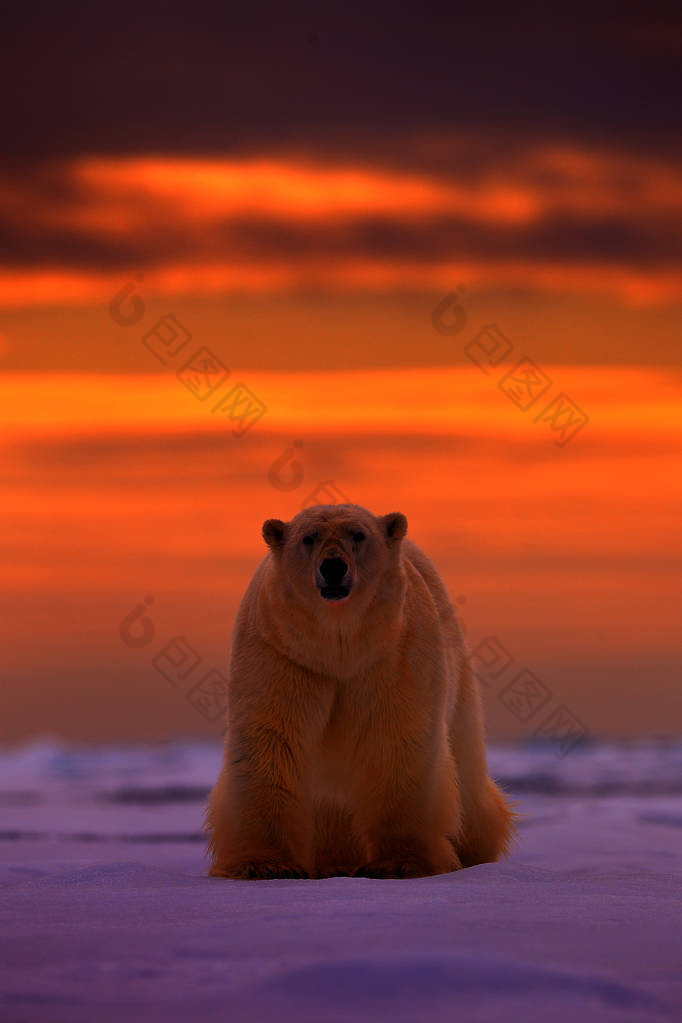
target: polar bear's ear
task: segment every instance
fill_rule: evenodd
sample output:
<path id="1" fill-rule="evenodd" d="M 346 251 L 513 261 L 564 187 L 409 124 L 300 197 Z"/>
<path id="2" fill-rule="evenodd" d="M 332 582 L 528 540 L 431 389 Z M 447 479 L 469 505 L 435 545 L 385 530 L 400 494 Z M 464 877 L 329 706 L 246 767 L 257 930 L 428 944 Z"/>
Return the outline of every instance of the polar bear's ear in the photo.
<path id="1" fill-rule="evenodd" d="M 278 519 L 268 519 L 263 523 L 262 530 L 263 537 L 267 545 L 272 549 L 282 547 L 285 541 L 287 529 L 287 524 Z"/>
<path id="2" fill-rule="evenodd" d="M 379 518 L 379 522 L 389 545 L 396 543 L 403 539 L 407 532 L 407 520 L 404 514 L 396 512 L 385 515 Z"/>

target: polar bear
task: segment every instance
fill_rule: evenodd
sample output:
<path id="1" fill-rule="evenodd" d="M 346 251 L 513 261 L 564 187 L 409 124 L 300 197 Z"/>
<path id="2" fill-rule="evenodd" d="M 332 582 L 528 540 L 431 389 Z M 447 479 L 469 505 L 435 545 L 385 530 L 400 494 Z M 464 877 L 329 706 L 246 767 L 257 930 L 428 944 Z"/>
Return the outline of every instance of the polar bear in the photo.
<path id="1" fill-rule="evenodd" d="M 406 538 L 407 520 L 401 512 L 375 516 L 360 506 L 348 504 L 307 508 L 288 522 L 269 518 L 261 530 L 269 550 L 256 571 L 239 607 L 233 634 L 228 687 L 228 720 L 223 765 L 206 813 L 212 876 L 243 879 L 325 877 L 338 875 L 395 878 L 433 875 L 496 859 L 507 852 L 514 833 L 514 813 L 487 772 L 481 702 L 455 616 L 442 580 L 426 555 Z"/>

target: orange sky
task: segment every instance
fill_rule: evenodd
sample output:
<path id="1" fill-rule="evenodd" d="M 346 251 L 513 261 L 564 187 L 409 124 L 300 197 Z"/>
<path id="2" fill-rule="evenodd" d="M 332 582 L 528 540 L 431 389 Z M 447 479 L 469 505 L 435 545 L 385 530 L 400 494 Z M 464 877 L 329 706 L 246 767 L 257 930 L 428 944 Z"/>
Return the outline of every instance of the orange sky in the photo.
<path id="1" fill-rule="evenodd" d="M 598 735 L 679 731 L 680 436 L 679 317 L 682 305 L 680 162 L 677 158 L 596 141 L 518 139 L 501 158 L 491 159 L 486 133 L 440 132 L 344 153 L 291 145 L 226 155 L 80 152 L 0 174 L 0 210 L 7 243 L 0 264 L 0 385 L 3 391 L 0 562 L 0 631 L 6 651 L 0 711 L 5 740 L 52 732 L 78 740 L 206 734 L 206 727 L 150 665 L 150 657 L 121 644 L 117 623 L 146 595 L 153 595 L 156 636 L 189 635 L 213 664 L 225 666 L 230 626 L 238 600 L 262 552 L 260 524 L 267 516 L 291 517 L 320 482 L 332 480 L 343 494 L 379 513 L 402 509 L 410 520 L 410 535 L 436 559 L 453 596 L 462 595 L 471 638 L 495 633 Z M 528 358 L 548 381 L 546 392 L 524 413 L 500 387 L 500 379 Z M 266 411 L 243 435 L 213 405 L 227 392 L 245 386 Z M 538 414 L 564 393 L 590 420 L 567 442 Z M 221 367 L 222 381 L 199 401 L 181 365 L 202 348 Z M 466 354 L 492 323 L 513 347 L 483 373 Z M 149 334 L 169 314 L 187 341 L 162 370 Z M 492 736 L 525 734 L 492 692 L 485 693 Z M 304 479 L 291 491 L 272 484 L 272 466 L 290 447 Z M 457 335 L 433 329 L 433 308 L 448 293 L 458 299 Z M 111 301 L 128 283 L 140 310 L 128 325 L 111 313 Z"/>
<path id="2" fill-rule="evenodd" d="M 601 148 L 537 145 L 522 149 L 503 165 L 482 166 L 475 178 L 452 169 L 412 171 L 377 162 L 324 161 L 300 154 L 272 154 L 249 158 L 213 159 L 148 156 L 106 158 L 84 157 L 51 166 L 34 177 L 0 176 L 0 213 L 7 224 L 16 224 L 28 236 L 48 233 L 80 239 L 83 254 L 91 247 L 138 250 L 137 269 L 145 272 L 147 292 L 153 295 L 268 293 L 303 289 L 380 291 L 402 289 L 440 290 L 460 279 L 485 290 L 511 288 L 558 294 L 611 296 L 631 306 L 680 302 L 682 277 L 679 258 L 653 261 L 643 243 L 658 231 L 659 247 L 682 213 L 682 177 L 677 162 Z M 76 259 L 44 257 L 27 266 L 0 264 L 0 308 L 96 301 L 99 295 L 117 290 L 124 269 L 85 262 L 75 249 Z M 556 251 L 552 236 L 555 224 L 583 226 L 572 250 Z M 393 244 L 371 250 L 366 232 L 369 225 L 394 234 Z M 492 244 L 461 245 L 475 229 Z M 618 243 L 624 230 L 637 238 L 637 248 Z M 607 238 L 608 251 L 599 242 L 595 230 Z M 449 244 L 440 237 L 449 224 Z"/>
<path id="3" fill-rule="evenodd" d="M 150 376 L 6 374 L 2 384 L 7 423 L 2 436 L 0 596 L 6 676 L 0 713 L 6 739 L 54 732 L 76 740 L 214 733 L 152 667 L 150 657 L 171 635 L 185 635 L 208 662 L 224 668 L 235 605 L 263 551 L 259 525 L 268 516 L 291 517 L 319 483 L 332 479 L 343 494 L 379 513 L 398 508 L 408 514 L 411 536 L 435 558 L 454 597 L 465 596 L 464 616 L 473 643 L 492 633 L 595 733 L 612 735 L 675 732 L 679 725 L 679 604 L 681 480 L 679 470 L 681 378 L 670 370 L 554 365 L 542 367 L 590 416 L 590 422 L 563 448 L 548 428 L 514 406 L 491 378 L 470 367 L 345 373 L 252 374 L 246 382 L 269 411 L 240 438 L 169 373 Z M 119 621 L 146 595 L 151 595 L 158 642 L 149 652 L 129 650 L 118 638 Z M 303 481 L 292 491 L 276 490 L 267 476 L 276 459 L 297 438 Z M 491 692 L 486 692 L 490 733 L 498 738 L 527 734 Z"/>
<path id="4" fill-rule="evenodd" d="M 247 385 L 267 406 L 267 413 L 259 422 L 257 431 L 280 435 L 287 432 L 393 435 L 407 428 L 417 433 L 528 441 L 530 415 L 518 414 L 496 385 L 508 365 L 486 376 L 474 367 L 283 373 L 251 372 Z M 227 427 L 211 410 L 214 400 L 204 405 L 181 385 L 171 367 L 165 374 L 117 376 L 81 373 L 58 376 L 37 373 L 13 374 L 5 379 L 4 436 L 23 440 L 85 436 L 94 438 L 146 432 L 156 434 L 197 433 L 221 434 Z M 589 409 L 591 438 L 596 444 L 667 443 L 679 441 L 682 374 L 644 367 L 582 367 L 559 365 L 545 368 L 561 390 L 569 392 L 580 405 Z"/>

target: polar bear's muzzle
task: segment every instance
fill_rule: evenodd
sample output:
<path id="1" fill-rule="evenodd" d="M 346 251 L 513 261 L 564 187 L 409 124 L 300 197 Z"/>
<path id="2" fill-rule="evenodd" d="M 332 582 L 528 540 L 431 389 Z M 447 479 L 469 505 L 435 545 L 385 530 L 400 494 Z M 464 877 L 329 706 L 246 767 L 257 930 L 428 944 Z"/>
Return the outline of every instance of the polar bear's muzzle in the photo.
<path id="1" fill-rule="evenodd" d="M 316 570 L 316 584 L 323 599 L 330 601 L 340 601 L 345 599 L 349 594 L 353 585 L 353 579 L 350 567 L 345 559 L 338 554 L 324 556 Z"/>

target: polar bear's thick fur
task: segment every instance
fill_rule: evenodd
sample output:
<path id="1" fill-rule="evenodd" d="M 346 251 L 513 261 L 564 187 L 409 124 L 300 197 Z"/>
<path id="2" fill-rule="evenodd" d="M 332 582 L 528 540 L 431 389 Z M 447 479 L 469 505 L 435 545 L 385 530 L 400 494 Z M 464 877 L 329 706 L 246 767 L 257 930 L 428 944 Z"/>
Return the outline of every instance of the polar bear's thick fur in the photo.
<path id="1" fill-rule="evenodd" d="M 306 508 L 289 523 L 269 519 L 262 528 L 269 551 L 257 569 L 241 603 L 233 633 L 228 696 L 228 727 L 223 765 L 207 811 L 212 876 L 235 878 L 322 877 L 343 874 L 387 878 L 433 875 L 496 859 L 506 852 L 514 832 L 512 811 L 487 772 L 480 698 L 448 594 L 432 562 L 405 537 L 408 522 L 400 512 L 377 517 L 357 505 Z"/>

